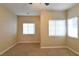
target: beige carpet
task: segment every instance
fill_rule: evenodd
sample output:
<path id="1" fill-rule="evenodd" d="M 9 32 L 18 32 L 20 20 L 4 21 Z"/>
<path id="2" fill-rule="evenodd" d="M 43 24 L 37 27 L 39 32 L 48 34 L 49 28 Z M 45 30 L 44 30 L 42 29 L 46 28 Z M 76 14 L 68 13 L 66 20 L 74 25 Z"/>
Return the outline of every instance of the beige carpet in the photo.
<path id="1" fill-rule="evenodd" d="M 36 44 L 34 43 L 32 44 L 18 44 L 14 47 L 7 51 L 7 52 L 2 55 L 5 56 L 76 56 L 76 54 L 75 54 L 69 50 L 64 48 L 51 48 L 47 49 L 49 48 L 44 49 L 46 48 L 42 49 L 40 48 L 40 44 Z"/>

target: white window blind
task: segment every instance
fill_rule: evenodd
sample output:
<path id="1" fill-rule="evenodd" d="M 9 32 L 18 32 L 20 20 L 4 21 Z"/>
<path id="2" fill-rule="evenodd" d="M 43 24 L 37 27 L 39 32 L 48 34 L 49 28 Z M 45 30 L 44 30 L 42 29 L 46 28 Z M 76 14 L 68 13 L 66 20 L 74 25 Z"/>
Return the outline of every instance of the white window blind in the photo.
<path id="1" fill-rule="evenodd" d="M 78 38 L 78 18 L 77 17 L 73 17 L 69 19 L 68 20 L 68 35 L 69 37 Z"/>
<path id="2" fill-rule="evenodd" d="M 66 32 L 66 25 L 65 20 L 49 20 L 49 36 L 65 36 Z"/>
<path id="3" fill-rule="evenodd" d="M 33 23 L 23 23 L 23 34 L 35 34 L 35 24 Z"/>

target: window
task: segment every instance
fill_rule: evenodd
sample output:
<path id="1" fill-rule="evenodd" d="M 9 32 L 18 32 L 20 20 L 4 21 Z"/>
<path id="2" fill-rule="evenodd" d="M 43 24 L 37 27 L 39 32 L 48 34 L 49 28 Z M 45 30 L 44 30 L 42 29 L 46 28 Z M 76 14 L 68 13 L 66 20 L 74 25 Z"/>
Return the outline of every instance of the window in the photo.
<path id="1" fill-rule="evenodd" d="M 35 24 L 33 23 L 23 23 L 23 34 L 35 34 Z"/>
<path id="2" fill-rule="evenodd" d="M 73 17 L 73 18 L 68 19 L 68 35 L 69 37 L 78 38 L 78 18 L 77 17 Z"/>
<path id="3" fill-rule="evenodd" d="M 65 20 L 49 20 L 49 36 L 64 36 L 66 33 L 66 27 Z"/>

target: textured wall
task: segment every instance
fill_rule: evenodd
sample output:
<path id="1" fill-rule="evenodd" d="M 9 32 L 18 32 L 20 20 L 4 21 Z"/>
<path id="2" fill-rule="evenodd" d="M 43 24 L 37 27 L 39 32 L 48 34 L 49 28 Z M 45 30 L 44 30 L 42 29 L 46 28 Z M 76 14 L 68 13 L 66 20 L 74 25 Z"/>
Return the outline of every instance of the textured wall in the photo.
<path id="1" fill-rule="evenodd" d="M 40 42 L 40 17 L 38 16 L 19 16 L 18 19 L 18 35 L 19 41 L 18 39 L 19 42 L 32 43 L 36 43 Z M 30 22 L 28 23 L 32 22 L 35 23 L 35 34 L 33 35 L 23 35 L 23 23 L 27 23 Z"/>
<path id="2" fill-rule="evenodd" d="M 17 28 L 16 30 L 17 26 L 17 20 L 16 19 L 17 17 L 6 8 L 4 6 L 0 6 L 0 53 L 9 47 L 16 42 L 16 38 Z"/>
<path id="3" fill-rule="evenodd" d="M 64 46 L 66 42 L 66 36 L 62 37 L 49 37 L 48 32 L 48 23 L 50 19 L 66 19 L 66 16 L 64 12 L 54 11 L 50 12 L 52 11 L 42 11 L 41 14 L 40 19 L 41 17 L 40 21 L 41 19 L 40 23 L 41 21 L 41 46 L 43 47 L 47 46 L 47 47 L 60 46 Z"/>

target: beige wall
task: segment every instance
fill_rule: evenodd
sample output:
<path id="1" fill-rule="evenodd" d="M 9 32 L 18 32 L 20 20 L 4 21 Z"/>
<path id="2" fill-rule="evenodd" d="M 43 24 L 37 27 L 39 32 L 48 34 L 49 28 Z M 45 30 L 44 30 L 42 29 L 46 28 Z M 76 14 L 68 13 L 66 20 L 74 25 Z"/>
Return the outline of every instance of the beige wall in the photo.
<path id="1" fill-rule="evenodd" d="M 36 43 L 40 42 L 40 17 L 38 16 L 19 16 L 18 19 L 18 36 L 19 40 L 18 41 L 22 43 Z M 35 32 L 37 32 L 33 35 L 23 35 L 23 23 L 27 23 L 30 22 L 29 23 L 31 22 L 35 23 L 35 29 L 36 27 Z"/>
<path id="2" fill-rule="evenodd" d="M 67 41 L 67 45 L 73 49 L 79 52 L 79 37 L 78 39 L 70 38 L 68 37 Z M 79 4 L 77 5 L 72 8 L 68 10 L 68 18 L 76 16 L 78 16 L 79 19 Z M 78 23 L 79 25 L 79 22 Z M 79 26 L 78 27 L 79 29 Z M 78 32 L 79 32 L 79 31 L 78 30 Z M 78 36 L 79 36 L 79 35 L 78 34 Z"/>
<path id="3" fill-rule="evenodd" d="M 48 34 L 48 23 L 49 19 L 66 19 L 65 15 L 66 17 L 65 12 L 54 11 L 50 12 L 52 11 L 48 12 L 50 11 L 42 11 L 41 14 L 40 19 L 41 17 L 40 21 L 41 19 L 40 23 L 41 21 L 41 30 L 40 28 L 41 32 L 41 47 L 47 47 L 60 46 L 64 46 L 66 43 L 66 36 L 62 37 L 49 37 Z"/>
<path id="4" fill-rule="evenodd" d="M 0 54 L 2 52 L 16 42 L 16 31 L 17 31 L 16 27 L 17 25 L 16 16 L 3 6 L 0 6 Z"/>
<path id="5" fill-rule="evenodd" d="M 73 7 L 74 8 L 69 9 L 67 13 L 63 12 L 55 11 L 42 11 L 40 16 L 19 16 L 18 19 L 18 42 L 33 43 L 37 42 L 36 43 L 40 42 L 41 43 L 41 47 L 48 47 L 59 46 L 63 46 L 67 44 L 67 46 L 68 46 L 75 50 L 79 52 L 79 38 L 77 39 L 70 38 L 68 37 L 66 41 L 66 36 L 62 37 L 49 37 L 48 34 L 48 23 L 49 19 L 66 19 L 66 15 L 68 18 L 75 16 L 79 16 L 79 4 Z M 9 47 L 17 41 L 16 39 L 17 29 L 16 30 L 17 26 L 17 19 L 16 21 L 17 17 L 6 8 L 4 6 L 0 6 L 0 53 Z M 26 22 L 34 22 L 36 25 L 36 34 L 34 35 L 23 35 L 22 30 L 23 32 L 22 25 L 22 24 Z"/>

